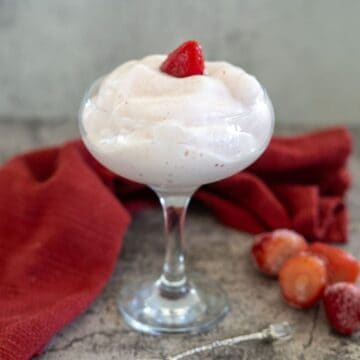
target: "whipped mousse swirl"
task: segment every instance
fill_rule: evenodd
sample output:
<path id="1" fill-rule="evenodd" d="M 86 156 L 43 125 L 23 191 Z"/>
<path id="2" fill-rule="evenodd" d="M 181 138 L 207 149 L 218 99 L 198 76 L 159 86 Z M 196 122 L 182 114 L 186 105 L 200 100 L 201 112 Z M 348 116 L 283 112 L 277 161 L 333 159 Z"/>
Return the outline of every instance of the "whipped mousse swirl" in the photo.
<path id="1" fill-rule="evenodd" d="M 93 155 L 102 163 L 116 173 L 133 180 L 151 185 L 156 188 L 182 189 L 193 188 L 228 176 L 243 169 L 252 162 L 263 152 L 271 137 L 273 124 L 273 110 L 266 93 L 257 80 L 242 69 L 225 62 L 205 62 L 205 75 L 198 75 L 181 78 L 174 77 L 160 71 L 160 66 L 166 57 L 162 55 L 151 55 L 140 60 L 124 63 L 94 85 L 88 99 L 84 102 L 81 112 L 81 125 L 85 143 Z"/>

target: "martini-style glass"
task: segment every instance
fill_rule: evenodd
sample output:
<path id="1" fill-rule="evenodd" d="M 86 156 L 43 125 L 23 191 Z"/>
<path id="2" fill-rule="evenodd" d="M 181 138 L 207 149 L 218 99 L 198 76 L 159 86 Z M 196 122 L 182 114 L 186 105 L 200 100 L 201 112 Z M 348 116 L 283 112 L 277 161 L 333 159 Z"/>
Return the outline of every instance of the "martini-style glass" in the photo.
<path id="1" fill-rule="evenodd" d="M 146 155 L 150 161 L 138 161 L 128 154 L 104 152 L 92 141 L 87 130 L 84 113 L 88 107 L 98 112 L 105 122 L 113 115 L 97 105 L 95 100 L 103 80 L 101 77 L 94 82 L 84 97 L 80 110 L 79 120 L 81 136 L 88 149 L 96 159 L 106 167 L 121 176 L 148 185 L 158 196 L 163 210 L 166 246 L 166 251 L 162 274 L 153 277 L 150 281 L 141 279 L 137 282 L 126 285 L 121 289 L 117 299 L 118 308 L 129 325 L 137 330 L 150 334 L 173 333 L 199 333 L 207 330 L 219 322 L 229 310 L 226 294 L 216 283 L 204 276 L 189 272 L 185 264 L 184 239 L 184 227 L 186 211 L 192 195 L 201 185 L 223 179 L 243 169 L 255 161 L 265 149 L 272 135 L 274 118 L 272 105 L 265 90 L 263 89 L 260 103 L 249 111 L 224 117 L 219 114 L 215 127 L 210 126 L 205 135 L 207 146 L 232 155 L 232 161 L 223 163 L 213 163 L 212 153 L 201 152 L 189 168 L 186 150 L 184 154 L 184 160 L 174 159 L 172 154 L 177 150 L 182 151 L 186 144 L 196 150 L 197 143 L 185 144 L 180 140 L 173 139 L 167 151 L 160 136 L 154 137 L 147 142 Z M 171 178 L 166 177 L 167 167 L 175 162 L 183 170 Z M 161 165 L 154 169 L 151 160 L 152 156 L 159 156 L 159 151 L 163 159 Z M 224 138 L 213 137 L 213 131 L 219 131 L 225 128 Z M 247 140 L 249 136 L 256 139 L 256 143 Z M 115 120 L 121 126 L 122 118 Z M 237 155 L 237 145 L 242 147 Z M 167 130 L 161 136 L 167 136 Z M 134 131 L 142 130 L 134 127 Z"/>

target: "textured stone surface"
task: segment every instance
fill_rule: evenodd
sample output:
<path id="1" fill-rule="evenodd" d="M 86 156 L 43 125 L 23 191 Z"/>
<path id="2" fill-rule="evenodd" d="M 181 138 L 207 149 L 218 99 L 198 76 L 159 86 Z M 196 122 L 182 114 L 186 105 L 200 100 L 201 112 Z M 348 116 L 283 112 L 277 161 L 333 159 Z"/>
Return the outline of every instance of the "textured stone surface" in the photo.
<path id="1" fill-rule="evenodd" d="M 340 121 L 356 124 L 358 120 L 360 84 L 359 80 L 360 48 L 358 44 L 360 2 L 356 0 L 319 0 L 315 1 L 293 0 L 240 0 L 185 0 L 179 1 L 149 0 L 75 0 L 0 0 L 0 118 L 9 117 L 26 120 L 39 118 L 51 121 L 76 116 L 78 105 L 85 89 L 96 77 L 107 72 L 121 62 L 153 53 L 166 52 L 185 39 L 196 38 L 202 42 L 208 59 L 224 59 L 244 67 L 258 76 L 268 90 L 276 106 L 277 120 L 292 123 L 323 124 Z"/>
<path id="2" fill-rule="evenodd" d="M 167 355 L 214 340 L 255 331 L 270 323 L 285 320 L 293 324 L 296 332 L 293 340 L 283 344 L 268 345 L 262 344 L 248 344 L 226 349 L 219 349 L 210 354 L 205 354 L 191 359 L 251 359 L 266 360 L 270 359 L 283 360 L 287 359 L 312 360 L 354 360 L 360 358 L 360 335 L 349 338 L 336 336 L 329 329 L 321 306 L 307 311 L 297 311 L 284 304 L 279 293 L 277 283 L 261 276 L 252 267 L 249 257 L 250 236 L 218 224 L 211 216 L 200 209 L 190 206 L 187 228 L 189 254 L 188 259 L 189 266 L 222 283 L 231 303 L 231 312 L 218 327 L 206 334 L 195 336 L 184 335 L 153 337 L 136 333 L 128 328 L 116 310 L 115 296 L 121 285 L 149 272 L 158 274 L 162 265 L 163 250 L 161 213 L 159 209 L 148 210 L 141 213 L 135 218 L 126 236 L 124 248 L 122 252 L 115 272 L 106 288 L 90 308 L 53 338 L 46 351 L 36 360 L 125 360 L 136 359 L 140 360 L 161 359 Z M 1 160 L 15 152 L 44 144 L 49 144 L 76 136 L 77 132 L 75 123 L 58 123 L 53 125 L 38 123 L 27 125 L 8 124 L 0 124 L 0 148 Z M 360 172 L 359 149 L 357 148 L 351 162 L 354 184 L 349 197 L 349 205 L 351 209 L 351 241 L 347 247 L 360 258 Z M 360 131 L 353 129 L 353 134 L 360 142 Z"/>

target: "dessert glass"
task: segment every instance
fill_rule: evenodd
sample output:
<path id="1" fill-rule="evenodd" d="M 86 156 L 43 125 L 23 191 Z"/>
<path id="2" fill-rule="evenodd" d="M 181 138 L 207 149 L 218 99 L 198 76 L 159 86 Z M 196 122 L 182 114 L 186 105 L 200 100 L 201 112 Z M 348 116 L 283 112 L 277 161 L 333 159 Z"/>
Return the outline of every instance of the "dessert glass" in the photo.
<path id="1" fill-rule="evenodd" d="M 163 210 L 166 246 L 166 251 L 162 274 L 154 277 L 150 280 L 141 279 L 137 282 L 126 285 L 121 289 L 117 299 L 118 308 L 129 325 L 139 331 L 152 334 L 171 333 L 197 333 L 205 331 L 218 323 L 225 316 L 229 309 L 226 293 L 216 283 L 202 275 L 189 272 L 185 265 L 184 238 L 184 226 L 186 211 L 192 195 L 201 185 L 223 179 L 243 169 L 255 161 L 265 149 L 272 135 L 274 118 L 272 105 L 265 90 L 262 89 L 263 102 L 269 118 L 268 125 L 264 131 L 256 122 L 257 116 L 252 116 L 251 111 L 224 117 L 219 116 L 218 122 L 220 125 L 237 127 L 240 120 L 247 116 L 247 121 L 241 121 L 241 130 L 251 134 L 255 134 L 259 145 L 243 156 L 239 154 L 239 161 L 225 165 L 216 163 L 208 171 L 199 170 L 202 163 L 210 163 L 206 154 L 200 153 L 199 163 L 193 167 L 193 174 L 164 179 L 160 182 L 154 183 L 150 176 L 146 177 L 146 169 L 134 162 L 124 170 L 118 170 L 120 165 L 114 166 L 115 159 L 108 160 L 92 145 L 84 123 L 84 110 L 87 105 L 96 106 L 94 99 L 98 93 L 103 77 L 94 82 L 84 97 L 79 114 L 79 124 L 82 140 L 95 158 L 103 165 L 119 175 L 129 179 L 146 184 L 157 194 Z M 155 139 L 148 151 L 160 151 Z M 231 146 L 232 138 L 228 145 L 225 138 L 221 146 Z M 103 116 L 107 116 L 103 109 L 97 109 Z M 184 146 L 176 141 L 170 146 Z M 161 173 L 164 169 L 159 168 L 157 173 Z M 175 160 L 170 158 L 164 164 Z M 212 134 L 208 134 L 210 142 Z"/>

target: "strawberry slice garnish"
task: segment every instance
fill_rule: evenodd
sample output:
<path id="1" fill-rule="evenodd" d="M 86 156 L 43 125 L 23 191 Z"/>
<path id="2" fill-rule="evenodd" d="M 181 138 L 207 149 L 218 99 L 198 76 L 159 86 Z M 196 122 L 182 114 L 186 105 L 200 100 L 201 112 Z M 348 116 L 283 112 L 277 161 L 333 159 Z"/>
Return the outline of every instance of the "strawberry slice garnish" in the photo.
<path id="1" fill-rule="evenodd" d="M 326 315 L 330 324 L 334 330 L 343 335 L 350 335 L 358 329 L 360 329 L 360 288 L 353 284 L 341 282 L 331 285 L 326 288 L 323 301 Z"/>
<path id="2" fill-rule="evenodd" d="M 160 67 L 161 71 L 166 73 L 172 76 L 181 78 L 190 76 L 195 75 L 202 75 L 204 72 L 204 58 L 201 46 L 197 41 L 191 40 L 184 43 L 170 53 Z"/>
<path id="3" fill-rule="evenodd" d="M 327 283 L 327 274 L 325 262 L 320 257 L 306 253 L 303 253 L 290 258 L 283 265 L 279 273 L 279 278 L 281 290 L 284 298 L 288 304 L 298 308 L 307 308 L 313 306 L 322 296 Z"/>
<path id="4" fill-rule="evenodd" d="M 294 231 L 285 229 L 281 229 L 271 232 L 263 233 L 256 236 L 253 243 L 251 251 L 252 251 L 252 257 L 255 264 L 258 269 L 265 274 L 272 276 L 277 276 L 280 269 L 285 261 L 289 258 L 307 249 L 308 246 L 303 236 Z"/>
<path id="5" fill-rule="evenodd" d="M 355 283 L 359 275 L 360 270 L 359 263 L 356 258 L 351 255 L 345 251 L 339 248 L 321 243 L 315 242 L 309 246 L 309 251 L 324 258 L 326 261 L 328 273 L 328 280 L 330 284 L 338 282 L 348 282 Z"/>

